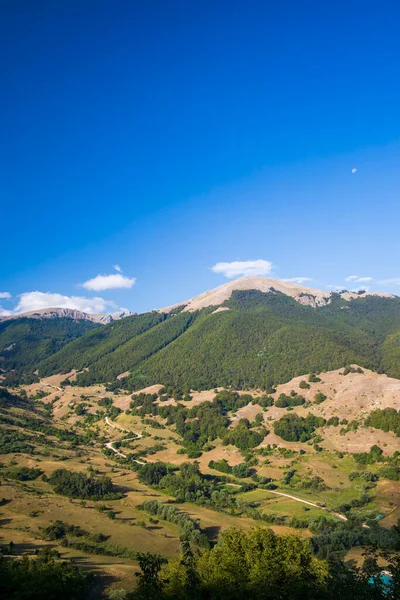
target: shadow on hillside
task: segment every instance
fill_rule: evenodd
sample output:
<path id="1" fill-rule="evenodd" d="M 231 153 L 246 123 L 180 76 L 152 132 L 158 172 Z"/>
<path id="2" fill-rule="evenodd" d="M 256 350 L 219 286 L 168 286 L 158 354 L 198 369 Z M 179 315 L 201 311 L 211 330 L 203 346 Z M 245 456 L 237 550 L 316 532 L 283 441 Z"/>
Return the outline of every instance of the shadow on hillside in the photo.
<path id="1" fill-rule="evenodd" d="M 206 534 L 209 540 L 214 540 L 218 538 L 221 528 L 220 526 L 210 526 L 203 529 L 202 530 L 203 533 Z"/>

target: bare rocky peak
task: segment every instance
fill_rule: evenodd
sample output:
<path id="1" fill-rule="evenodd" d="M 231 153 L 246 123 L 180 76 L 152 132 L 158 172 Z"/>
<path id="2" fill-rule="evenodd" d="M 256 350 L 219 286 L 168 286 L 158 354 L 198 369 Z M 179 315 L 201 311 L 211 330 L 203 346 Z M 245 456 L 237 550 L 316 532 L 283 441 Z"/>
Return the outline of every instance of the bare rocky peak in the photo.
<path id="1" fill-rule="evenodd" d="M 331 300 L 334 292 L 324 291 L 304 286 L 291 282 L 256 276 L 250 276 L 233 280 L 214 289 L 203 293 L 189 300 L 161 309 L 160 312 L 170 312 L 179 306 L 184 306 L 184 311 L 195 311 L 210 306 L 218 306 L 222 304 L 232 296 L 233 291 L 240 290 L 258 290 L 264 293 L 278 291 L 293 298 L 301 304 L 312 306 L 314 308 L 328 304 Z M 346 300 L 373 295 L 384 297 L 393 297 L 391 294 L 367 292 L 350 292 L 344 290 L 339 294 Z"/>
<path id="2" fill-rule="evenodd" d="M 78 310 L 66 308 L 46 308 L 8 316 L 6 317 L 2 317 L 0 320 L 7 320 L 21 318 L 46 319 L 65 318 L 69 318 L 73 320 L 87 320 L 95 323 L 106 324 L 121 319 L 134 313 L 127 311 L 121 311 L 111 314 L 90 314 Z"/>

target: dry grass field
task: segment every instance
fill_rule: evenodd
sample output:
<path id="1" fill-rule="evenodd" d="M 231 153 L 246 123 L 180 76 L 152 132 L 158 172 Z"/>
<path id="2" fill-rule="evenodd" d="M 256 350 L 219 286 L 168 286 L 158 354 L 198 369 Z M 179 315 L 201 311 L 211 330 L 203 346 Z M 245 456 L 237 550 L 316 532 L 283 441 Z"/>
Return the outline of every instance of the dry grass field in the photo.
<path id="1" fill-rule="evenodd" d="M 135 559 L 87 553 L 44 540 L 41 529 L 59 520 L 72 525 L 78 525 L 90 533 L 102 532 L 110 543 L 127 550 L 156 552 L 168 557 L 178 556 L 179 548 L 179 530 L 176 524 L 160 521 L 152 524 L 147 513 L 137 507 L 147 500 L 157 500 L 163 503 L 174 501 L 172 497 L 139 482 L 137 472 L 104 453 L 105 443 L 115 443 L 132 434 L 142 436 L 130 441 L 119 450 L 125 453 L 139 452 L 142 462 L 162 461 L 177 467 L 184 462 L 198 462 L 201 472 L 209 477 L 224 475 L 209 466 L 210 461 L 226 459 L 231 467 L 243 463 L 244 455 L 235 445 L 224 446 L 221 440 L 212 440 L 210 448 L 195 460 L 182 451 L 182 442 L 173 425 L 167 426 L 165 421 L 154 415 L 152 424 L 145 423 L 143 418 L 130 414 L 131 394 L 110 392 L 102 385 L 84 387 L 59 385 L 66 375 L 49 377 L 36 384 L 23 387 L 29 397 L 46 394 L 40 401 L 45 405 L 51 403 L 53 425 L 80 435 L 92 432 L 92 440 L 75 447 L 51 437 L 47 444 L 44 437 L 35 437 L 35 454 L 11 453 L 0 455 L 2 485 L 0 496 L 6 500 L 0 508 L 0 540 L 4 545 L 12 540 L 21 551 L 49 545 L 82 566 L 99 571 L 113 586 L 122 584 L 127 590 L 133 586 L 137 563 Z M 253 473 L 276 480 L 279 493 L 292 495 L 296 498 L 284 497 L 265 489 L 256 489 L 238 493 L 237 499 L 266 513 L 282 517 L 315 518 L 328 512 L 333 519 L 339 505 L 359 496 L 362 488 L 359 480 L 350 481 L 349 474 L 359 468 L 350 453 L 368 451 L 373 444 L 380 445 L 387 456 L 400 449 L 399 440 L 393 433 L 362 427 L 363 419 L 375 408 L 400 408 L 400 381 L 368 371 L 343 376 L 339 370 L 320 374 L 321 382 L 310 384 L 310 389 L 299 389 L 303 376 L 279 386 L 273 396 L 276 401 L 280 394 L 301 393 L 310 404 L 306 407 L 295 407 L 293 411 L 303 416 L 311 412 L 327 419 L 332 416 L 359 421 L 358 430 L 340 434 L 341 427 L 325 427 L 317 431 L 321 438 L 319 452 L 312 443 L 286 442 L 273 433 L 273 422 L 287 413 L 286 409 L 273 406 L 263 410 L 258 404 L 250 404 L 229 415 L 233 428 L 243 416 L 251 421 L 261 412 L 269 433 L 254 452 Z M 47 477 L 62 466 L 72 471 L 109 476 L 122 495 L 122 499 L 102 502 L 74 500 L 55 494 L 50 485 L 40 477 L 33 481 L 15 481 L 3 476 L 8 471 L 23 466 L 40 469 Z M 252 518 L 217 511 L 210 507 L 185 502 L 173 504 L 181 511 L 196 519 L 211 541 L 216 541 L 221 531 L 233 525 L 244 529 L 259 524 Z M 371 491 L 371 499 L 359 512 L 371 516 L 383 515 L 382 526 L 391 527 L 400 516 L 400 482 L 381 479 Z M 295 470 L 299 482 L 317 476 L 322 478 L 326 488 L 318 492 L 286 484 L 281 480 L 290 469 Z M 103 398 L 109 398 L 123 412 L 110 420 L 95 415 Z M 188 407 L 213 400 L 216 391 L 191 392 L 192 400 L 182 403 Z M 295 532 L 304 537 L 312 535 L 307 528 L 301 530 L 275 524 L 271 527 L 278 533 Z M 243 480 L 231 476 L 231 492 L 243 482 L 252 483 L 251 477 Z M 322 404 L 313 404 L 314 396 L 320 391 L 328 397 Z M 7 416 L 20 417 L 24 415 L 24 409 L 14 407 Z M 362 554 L 353 549 L 347 557 L 358 561 Z M 142 391 L 146 393 L 157 393 L 161 386 L 152 386 Z M 77 414 L 76 407 L 83 403 L 85 410 L 83 415 Z M 324 504 L 324 508 L 307 505 L 302 501 Z M 258 452 L 269 445 L 272 450 L 263 455 Z M 376 473 L 380 465 L 372 465 L 367 468 Z M 176 405 L 176 400 L 170 399 L 162 405 Z M 262 393 L 257 390 L 249 390 L 254 398 Z M 18 425 L 10 425 L 8 430 L 18 432 Z M 107 510 L 100 511 L 95 508 L 106 503 Z M 116 518 L 110 519 L 106 511 L 113 511 Z"/>

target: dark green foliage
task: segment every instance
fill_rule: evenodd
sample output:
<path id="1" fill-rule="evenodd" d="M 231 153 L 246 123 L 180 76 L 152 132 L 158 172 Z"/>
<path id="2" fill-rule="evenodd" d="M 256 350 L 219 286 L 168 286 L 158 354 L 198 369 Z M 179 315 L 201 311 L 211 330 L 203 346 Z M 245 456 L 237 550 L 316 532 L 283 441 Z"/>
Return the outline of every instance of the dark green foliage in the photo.
<path id="1" fill-rule="evenodd" d="M 41 551 L 36 558 L 25 557 L 0 560 L 0 596 L 5 599 L 25 600 L 87 600 L 93 587 L 94 577 L 92 573 L 85 571 L 70 563 L 56 560 L 51 553 Z"/>
<path id="2" fill-rule="evenodd" d="M 377 409 L 371 412 L 365 422 L 365 426 L 368 426 L 383 430 L 384 432 L 393 431 L 400 438 L 400 412 L 393 408 L 386 408 L 384 409 Z"/>
<path id="3" fill-rule="evenodd" d="M 68 344 L 53 356 L 39 364 L 40 375 L 90 367 L 78 377 L 78 382 L 84 384 L 96 381 L 114 381 L 113 386 L 121 386 L 122 382 L 114 380 L 119 373 L 130 369 L 131 375 L 123 380 L 123 387 L 134 390 L 149 384 L 162 382 L 183 394 L 185 389 L 209 389 L 220 385 L 239 388 L 254 387 L 270 388 L 271 384 L 286 381 L 297 375 L 342 367 L 354 363 L 377 369 L 384 368 L 389 374 L 400 377 L 400 361 L 391 358 L 400 346 L 399 338 L 394 337 L 400 329 L 400 300 L 374 297 L 360 298 L 347 302 L 335 298 L 328 306 L 315 309 L 300 304 L 283 294 L 245 291 L 234 293 L 226 304 L 231 310 L 213 314 L 211 309 L 204 309 L 197 313 L 182 312 L 174 315 L 164 315 L 155 312 L 126 318 L 99 328 Z"/>
<path id="4" fill-rule="evenodd" d="M 267 432 L 262 426 L 259 431 L 250 430 L 250 422 L 246 419 L 240 419 L 236 426 L 228 431 L 223 439 L 223 444 L 226 445 L 233 444 L 241 450 L 247 450 L 259 445 L 263 440 Z"/>
<path id="5" fill-rule="evenodd" d="M 280 408 L 284 408 L 298 406 L 302 405 L 306 402 L 303 396 L 297 394 L 293 395 L 286 395 L 282 393 L 275 402 L 275 406 Z"/>
<path id="6" fill-rule="evenodd" d="M 79 537 L 88 536 L 89 534 L 79 526 L 71 525 L 63 522 L 63 521 L 58 520 L 46 527 L 40 528 L 42 535 L 45 540 L 52 541 L 64 538 L 68 535 L 75 537 Z M 103 534 L 95 534 L 102 536 L 103 540 L 106 537 Z"/>
<path id="7" fill-rule="evenodd" d="M 310 389 L 310 385 L 304 380 L 302 380 L 299 384 L 300 389 Z"/>
<path id="8" fill-rule="evenodd" d="M 56 493 L 73 498 L 92 499 L 113 499 L 121 497 L 115 491 L 112 481 L 109 477 L 97 477 L 87 476 L 83 473 L 69 471 L 63 468 L 53 472 L 48 481 Z"/>
<path id="9" fill-rule="evenodd" d="M 18 373 L 30 372 L 34 371 L 39 363 L 57 352 L 67 344 L 91 330 L 96 329 L 100 326 L 89 321 L 81 320 L 77 321 L 67 318 L 45 319 L 20 318 L 0 322 L 0 352 L 2 369 L 9 371 L 14 370 Z"/>
<path id="10" fill-rule="evenodd" d="M 161 462 L 157 462 L 155 463 L 148 463 L 141 466 L 138 472 L 139 481 L 148 485 L 155 486 L 159 485 L 161 480 L 168 474 L 168 468 L 166 464 Z"/>
<path id="11" fill-rule="evenodd" d="M 309 440 L 316 428 L 323 426 L 326 422 L 323 418 L 309 414 L 306 418 L 300 417 L 296 414 L 288 414 L 290 415 L 285 415 L 279 420 L 274 423 L 274 432 L 286 441 L 297 441 L 304 442 Z"/>
<path id="12" fill-rule="evenodd" d="M 344 370 L 341 374 L 345 376 L 351 373 L 355 373 L 362 374 L 365 372 L 359 367 L 346 366 Z"/>
<path id="13" fill-rule="evenodd" d="M 234 466 L 230 466 L 226 460 L 227 459 L 222 459 L 218 461 L 210 461 L 208 465 L 209 467 L 224 473 L 228 474 L 232 474 L 237 477 L 242 478 L 250 477 L 251 471 L 247 463 L 242 463 Z"/>
<path id="14" fill-rule="evenodd" d="M 69 365 L 77 363 L 79 370 L 90 365 L 90 370 L 80 374 L 74 383 L 78 385 L 87 385 L 91 383 L 114 380 L 120 373 L 129 370 L 133 371 L 123 382 L 124 388 L 135 388 L 138 383 L 141 388 L 142 378 L 135 374 L 134 368 L 153 354 L 158 352 L 177 338 L 196 320 L 196 314 L 188 312 L 170 316 L 154 312 L 125 318 L 102 328 L 100 332 L 92 332 L 92 337 L 82 338 L 76 341 L 71 358 L 69 356 L 71 348 L 56 355 L 43 366 L 39 366 L 40 374 L 56 370 L 69 370 Z"/>
<path id="15" fill-rule="evenodd" d="M 201 532 L 199 520 L 194 520 L 185 513 L 180 512 L 177 508 L 171 505 L 161 503 L 155 500 L 145 501 L 142 506 L 137 507 L 141 508 L 147 512 L 158 517 L 162 520 L 178 524 L 180 529 L 180 537 L 184 538 L 197 545 L 208 548 L 209 544 L 207 536 Z"/>
<path id="16" fill-rule="evenodd" d="M 6 475 L 8 478 L 20 481 L 29 481 L 37 479 L 42 473 L 41 469 L 37 468 L 31 468 L 24 466 L 6 472 Z"/>
<path id="17" fill-rule="evenodd" d="M 0 454 L 10 454 L 21 453 L 32 454 L 34 448 L 32 444 L 32 438 L 18 431 L 7 431 L 3 429 L 0 429 Z"/>
<path id="18" fill-rule="evenodd" d="M 379 475 L 380 477 L 388 479 L 392 481 L 400 481 L 400 465 L 392 464 L 388 465 L 386 465 L 379 470 Z"/>
<path id="19" fill-rule="evenodd" d="M 138 594 L 133 594 L 132 598 L 166 600 L 188 600 L 206 598 L 217 600 L 335 600 L 339 598 L 344 600 L 395 600 L 398 595 L 370 584 L 371 571 L 365 563 L 362 569 L 351 567 L 334 557 L 334 553 L 350 547 L 354 543 L 360 544 L 366 541 L 368 534 L 361 530 L 330 529 L 331 520 L 321 518 L 315 523 L 320 533 L 309 540 L 301 540 L 297 535 L 278 536 L 270 529 L 255 528 L 245 532 L 233 527 L 223 532 L 218 543 L 211 549 L 199 556 L 186 546 L 177 560 L 171 562 L 160 576 L 161 562 L 156 556 L 152 562 L 146 558 L 149 564 L 143 574 L 147 584 L 142 591 L 140 584 Z M 394 554 L 388 555 L 393 575 L 393 590 L 397 589 L 399 574 L 399 557 Z M 314 552 L 327 556 L 331 547 L 333 555 L 329 561 L 316 558 Z M 375 568 L 377 556 L 368 563 Z M 300 523 L 301 519 L 292 519 L 293 526 Z M 279 518 L 264 521 L 278 522 Z M 380 569 L 375 569 L 375 575 Z"/>
<path id="20" fill-rule="evenodd" d="M 316 404 L 320 404 L 326 400 L 327 398 L 328 397 L 321 392 L 319 392 L 315 395 L 314 399 L 314 403 Z"/>
<path id="21" fill-rule="evenodd" d="M 280 293 L 263 293 L 255 291 L 236 291 L 226 304 L 231 310 L 212 314 L 212 307 L 195 313 L 183 312 L 167 315 L 155 312 L 132 316 L 105 326 L 98 327 L 66 345 L 59 351 L 47 348 L 44 354 L 50 357 L 41 362 L 32 350 L 32 362 L 27 364 L 25 357 L 21 366 L 30 378 L 38 365 L 40 376 L 90 367 L 78 376 L 77 383 L 109 382 L 110 389 L 123 386 L 131 391 L 160 381 L 184 397 L 188 397 L 188 389 L 208 389 L 219 386 L 232 386 L 238 388 L 258 387 L 269 389 L 272 384 L 283 382 L 295 376 L 311 372 L 311 382 L 320 380 L 314 373 L 356 363 L 377 370 L 382 369 L 392 376 L 400 377 L 400 298 L 360 297 L 348 302 L 335 297 L 329 305 L 315 309 L 301 304 Z M 128 369 L 132 373 L 121 382 L 116 380 L 117 375 Z M 45 321 L 36 321 L 32 327 L 42 327 Z M 60 328 L 60 319 L 50 321 Z M 69 328 L 75 322 L 66 319 Z M 7 377 L 16 375 L 9 371 Z"/>
<path id="22" fill-rule="evenodd" d="M 314 374 L 310 374 L 308 380 L 309 382 L 316 383 L 321 381 L 321 379 Z"/>
<path id="23" fill-rule="evenodd" d="M 361 465 L 373 464 L 377 462 L 381 462 L 385 460 L 382 449 L 376 445 L 371 447 L 369 452 L 357 453 L 353 454 L 354 459 Z"/>

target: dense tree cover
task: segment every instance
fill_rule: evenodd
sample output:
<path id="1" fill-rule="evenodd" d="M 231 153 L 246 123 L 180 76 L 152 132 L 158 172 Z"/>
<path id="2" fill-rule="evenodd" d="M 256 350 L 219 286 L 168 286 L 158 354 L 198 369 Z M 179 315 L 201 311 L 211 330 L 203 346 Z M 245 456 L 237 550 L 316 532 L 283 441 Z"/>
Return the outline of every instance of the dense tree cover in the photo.
<path id="1" fill-rule="evenodd" d="M 365 426 L 368 426 L 383 430 L 384 432 L 393 431 L 400 438 L 400 412 L 393 408 L 386 408 L 384 409 L 377 409 L 371 412 L 365 421 Z"/>
<path id="2" fill-rule="evenodd" d="M 70 471 L 64 468 L 60 468 L 53 472 L 48 481 L 56 493 L 73 498 L 90 499 L 113 499 L 121 497 L 115 490 L 112 480 L 108 477 L 100 477 L 88 476 L 83 473 Z"/>
<path id="3" fill-rule="evenodd" d="M 90 365 L 90 369 L 81 373 L 73 383 L 77 385 L 87 385 L 95 382 L 110 381 L 114 380 L 119 374 L 128 370 L 132 371 L 131 375 L 124 379 L 124 387 L 142 387 L 142 376 L 134 374 L 134 368 L 146 359 L 156 353 L 182 335 L 186 330 L 196 319 L 197 313 L 182 313 L 175 315 L 166 315 L 155 312 L 128 318 L 133 319 L 130 327 L 125 324 L 126 318 L 116 323 L 121 323 L 118 332 L 120 337 L 116 339 L 114 335 L 110 334 L 106 346 L 106 353 L 104 357 L 104 344 L 94 344 L 90 355 L 90 348 L 79 354 L 79 360 L 80 368 Z M 63 366 L 63 358 L 57 355 L 52 359 L 58 361 L 62 369 L 67 369 Z M 77 341 L 76 346 L 80 346 L 86 344 L 86 336 Z M 39 365 L 39 372 L 48 371 L 48 367 Z M 121 336 L 124 341 L 119 343 Z M 99 357 L 93 361 L 93 356 Z"/>
<path id="4" fill-rule="evenodd" d="M 323 426 L 326 422 L 322 417 L 316 417 L 315 415 L 309 414 L 305 418 L 301 417 L 296 414 L 290 413 L 292 414 L 285 415 L 280 419 L 274 423 L 274 433 L 286 441 L 296 442 L 295 441 L 305 442 L 309 440 L 316 428 Z"/>
<path id="5" fill-rule="evenodd" d="M 51 541 L 58 540 L 64 538 L 68 535 L 75 537 L 83 537 L 89 535 L 87 531 L 83 530 L 80 526 L 72 525 L 66 523 L 60 520 L 56 520 L 56 521 L 49 525 L 40 529 L 42 535 L 45 540 Z M 101 534 L 95 534 L 98 536 L 100 535 L 104 539 L 106 537 Z"/>
<path id="6" fill-rule="evenodd" d="M 12 479 L 19 481 L 29 481 L 37 479 L 42 473 L 41 469 L 37 468 L 31 468 L 26 466 L 22 466 L 17 468 L 6 471 L 5 474 L 7 478 Z"/>
<path id="7" fill-rule="evenodd" d="M 300 395 L 293 392 L 292 394 L 288 395 L 281 393 L 277 400 L 275 402 L 275 406 L 279 408 L 283 408 L 292 407 L 303 405 L 305 401 L 304 397 Z"/>
<path id="8" fill-rule="evenodd" d="M 361 569 L 354 568 L 339 561 L 328 561 L 314 557 L 310 540 L 302 540 L 294 535 L 279 536 L 269 529 L 254 528 L 244 532 L 233 527 L 222 533 L 219 542 L 210 550 L 197 554 L 187 544 L 182 545 L 180 558 L 172 560 L 162 569 L 162 560 L 156 556 L 140 556 L 139 562 L 142 572 L 137 591 L 127 597 L 137 599 L 184 600 L 206 598 L 213 600 L 301 600 L 335 600 L 339 597 L 345 600 L 393 600 L 398 597 L 399 556 L 388 556 L 393 574 L 393 584 L 389 591 L 382 588 L 377 578 L 374 585 L 369 582 L 370 577 L 379 573 L 376 554 L 371 553 Z"/>
<path id="9" fill-rule="evenodd" d="M 223 444 L 226 445 L 233 444 L 241 450 L 247 450 L 259 445 L 263 440 L 268 431 L 263 427 L 261 427 L 257 430 L 250 429 L 250 424 L 248 420 L 244 418 L 239 420 L 238 424 L 226 433 L 223 439 Z"/>
<path id="10" fill-rule="evenodd" d="M 163 478 L 167 475 L 170 471 L 165 463 L 161 462 L 156 462 L 154 463 L 147 463 L 141 466 L 138 472 L 139 481 L 147 485 L 154 486 L 158 486 Z"/>
<path id="11" fill-rule="evenodd" d="M 93 574 L 65 561 L 59 561 L 51 553 L 41 552 L 36 558 L 20 557 L 0 558 L 0 596 L 5 599 L 24 600 L 87 600 L 93 588 L 94 580 Z"/>
<path id="12" fill-rule="evenodd" d="M 271 384 L 284 382 L 297 375 L 337 368 L 356 363 L 400 377 L 399 343 L 400 317 L 400 299 L 371 297 L 360 298 L 347 302 L 335 297 L 329 305 L 313 309 L 277 292 L 265 294 L 255 291 L 237 291 L 225 304 L 231 310 L 212 314 L 211 307 L 195 313 L 183 312 L 167 315 L 156 312 L 129 317 L 91 331 L 69 344 L 39 364 L 40 375 L 90 367 L 78 377 L 78 383 L 111 382 L 113 386 L 122 386 L 115 378 L 121 372 L 131 370 L 131 375 L 124 380 L 124 387 L 134 390 L 149 384 L 161 382 L 176 389 L 208 389 L 219 386 L 230 386 L 242 389 L 249 387 L 261 387 L 268 390 Z"/>
<path id="13" fill-rule="evenodd" d="M 255 431 L 242 431 L 241 426 L 236 434 L 227 429 L 230 423 L 227 413 L 245 406 L 253 400 L 252 396 L 248 394 L 241 394 L 227 390 L 223 390 L 216 394 L 212 402 L 204 402 L 189 408 L 181 404 L 176 406 L 170 405 L 163 406 L 155 403 L 157 396 L 153 394 L 143 394 L 133 395 L 131 404 L 132 414 L 142 416 L 149 415 L 158 415 L 162 418 L 167 420 L 167 425 L 175 424 L 176 432 L 181 436 L 186 450 L 191 458 L 199 457 L 203 448 L 208 442 L 220 438 L 227 439 L 226 443 L 236 444 L 235 440 L 239 440 L 240 447 L 245 449 L 258 445 L 265 435 L 265 430 Z"/>
<path id="14" fill-rule="evenodd" d="M 228 474 L 232 474 L 237 477 L 241 478 L 245 478 L 250 476 L 251 470 L 247 464 L 248 463 L 241 463 L 237 465 L 232 466 L 228 463 L 226 459 L 220 459 L 222 460 L 215 461 L 211 460 L 208 464 L 208 467 L 219 471 Z"/>
<path id="15" fill-rule="evenodd" d="M 237 504 L 233 494 L 221 489 L 216 478 L 204 475 L 200 472 L 198 462 L 192 463 L 182 463 L 179 468 L 173 471 L 164 463 L 149 463 L 140 467 L 138 471 L 139 480 L 152 486 L 167 490 L 169 494 L 175 497 L 178 502 L 192 502 L 202 505 L 210 505 L 217 510 L 223 511 L 236 508 Z"/>
<path id="16" fill-rule="evenodd" d="M 354 452 L 353 456 L 357 463 L 361 465 L 374 464 L 377 462 L 382 462 L 386 460 L 384 456 L 383 451 L 378 445 L 373 445 L 369 452 L 355 453 Z"/>
<path id="17" fill-rule="evenodd" d="M 89 321 L 82 320 L 76 321 L 68 318 L 42 319 L 21 318 L 0 322 L 0 346 L 1 368 L 7 371 L 15 370 L 19 373 L 34 371 L 40 362 L 53 355 L 73 340 L 82 336 L 87 332 L 98 328 L 99 326 Z"/>
<path id="18" fill-rule="evenodd" d="M 162 520 L 177 524 L 179 527 L 179 534 L 181 539 L 185 539 L 194 544 L 207 548 L 209 547 L 209 542 L 207 536 L 201 531 L 200 527 L 199 520 L 194 520 L 185 513 L 183 513 L 174 506 L 169 504 L 164 504 L 155 500 L 146 501 L 136 508 L 142 509 L 147 512 L 158 517 Z"/>

